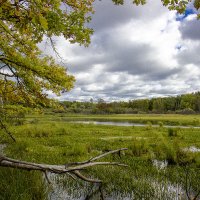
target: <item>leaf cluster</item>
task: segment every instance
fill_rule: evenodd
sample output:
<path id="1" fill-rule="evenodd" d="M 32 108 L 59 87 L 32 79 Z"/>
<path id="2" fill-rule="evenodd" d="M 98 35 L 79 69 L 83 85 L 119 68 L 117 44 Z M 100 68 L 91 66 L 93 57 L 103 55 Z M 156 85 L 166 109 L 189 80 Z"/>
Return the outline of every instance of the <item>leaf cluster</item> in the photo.
<path id="1" fill-rule="evenodd" d="M 199 10 L 200 6 L 200 0 L 193 0 L 195 1 L 189 0 L 161 0 L 161 1 L 164 6 L 168 7 L 169 10 L 175 10 L 179 13 L 181 14 L 184 13 L 188 5 L 188 4 L 193 3 L 194 8 L 197 10 Z M 133 0 L 133 4 L 139 5 L 143 5 L 147 3 L 147 0 Z M 119 5 L 123 5 L 125 1 L 126 0 L 111 0 L 115 3 L 113 4 Z M 198 19 L 200 16 L 200 14 L 198 14 Z"/>
<path id="2" fill-rule="evenodd" d="M 0 75 L 1 83 L 0 92 L 1 98 L 8 99 L 8 94 L 5 97 L 5 92 L 2 90 L 11 90 L 11 87 L 18 90 L 17 96 L 18 95 L 23 99 L 28 99 L 34 101 L 38 99 L 42 100 L 47 99 L 46 91 L 51 91 L 58 95 L 63 91 L 69 91 L 73 86 L 75 80 L 74 77 L 68 74 L 66 68 L 55 62 L 55 60 L 50 56 L 44 56 L 37 46 L 42 41 L 44 37 L 51 38 L 54 36 L 62 36 L 72 43 L 78 43 L 87 46 L 90 41 L 90 36 L 93 31 L 85 25 L 91 19 L 90 15 L 93 11 L 92 6 L 93 0 L 42 0 L 26 0 L 4 0 L 0 2 Z M 12 93 L 9 98 L 14 100 Z"/>

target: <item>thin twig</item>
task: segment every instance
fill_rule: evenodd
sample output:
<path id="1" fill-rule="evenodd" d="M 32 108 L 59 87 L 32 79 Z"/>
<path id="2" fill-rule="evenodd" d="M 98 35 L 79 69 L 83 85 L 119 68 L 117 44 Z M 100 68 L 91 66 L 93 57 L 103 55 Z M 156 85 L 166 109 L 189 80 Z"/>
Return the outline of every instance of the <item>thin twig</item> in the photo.
<path id="1" fill-rule="evenodd" d="M 51 182 L 49 178 L 48 179 L 47 171 L 44 171 L 45 177 L 48 183 L 51 184 Z"/>
<path id="2" fill-rule="evenodd" d="M 16 140 L 12 135 L 12 133 L 8 130 L 6 126 L 2 121 L 0 118 L 0 128 L 4 129 L 4 130 L 15 143 L 16 141 Z"/>
<path id="3" fill-rule="evenodd" d="M 91 179 L 86 177 L 77 170 L 73 171 L 73 173 L 79 178 L 87 182 L 97 183 L 101 183 L 102 181 L 101 180 L 97 180 Z"/>

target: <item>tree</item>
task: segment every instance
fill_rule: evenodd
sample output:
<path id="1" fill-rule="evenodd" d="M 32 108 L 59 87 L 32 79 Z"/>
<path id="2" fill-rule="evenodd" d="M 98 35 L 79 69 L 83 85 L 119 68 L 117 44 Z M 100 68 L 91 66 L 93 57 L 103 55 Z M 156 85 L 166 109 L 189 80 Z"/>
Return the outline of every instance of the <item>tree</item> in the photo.
<path id="1" fill-rule="evenodd" d="M 7 108 L 5 111 L 5 104 L 11 100 L 17 103 L 33 106 L 39 104 L 46 104 L 50 103 L 46 91 L 52 91 L 59 96 L 63 91 L 67 91 L 71 89 L 75 80 L 73 76 L 67 74 L 65 68 L 54 60 L 51 56 L 45 56 L 39 49 L 37 45 L 46 37 L 49 39 L 55 52 L 57 52 L 53 42 L 53 36 L 62 36 L 71 43 L 78 43 L 85 46 L 89 45 L 91 35 L 93 30 L 87 27 L 87 22 L 91 21 L 91 15 L 93 12 L 93 4 L 94 0 L 0 0 L 0 77 L 0 96 L 1 100 L 0 115 L 0 127 L 6 131 L 13 140 L 11 133 L 7 130 L 2 117 L 8 113 Z M 37 169 L 45 172 L 52 171 L 52 166 L 44 166 L 13 160 L 0 155 L 0 166 L 15 167 L 26 169 Z M 185 11 L 187 4 L 192 0 L 161 0 L 170 10 L 174 9 L 181 13 Z M 133 3 L 138 5 L 146 3 L 146 0 L 134 0 Z M 200 5 L 199 0 L 194 0 L 195 9 L 199 9 Z M 111 0 L 118 5 L 124 3 L 124 0 Z M 81 177 L 81 175 L 74 172 L 81 166 L 71 169 L 77 176 Z M 53 172 L 60 171 L 54 168 Z M 63 171 L 68 173 L 67 169 Z M 87 164 L 88 162 L 83 163 Z"/>
<path id="2" fill-rule="evenodd" d="M 163 113 L 164 111 L 164 102 L 163 98 L 157 98 L 153 99 L 153 110 L 154 112 Z"/>

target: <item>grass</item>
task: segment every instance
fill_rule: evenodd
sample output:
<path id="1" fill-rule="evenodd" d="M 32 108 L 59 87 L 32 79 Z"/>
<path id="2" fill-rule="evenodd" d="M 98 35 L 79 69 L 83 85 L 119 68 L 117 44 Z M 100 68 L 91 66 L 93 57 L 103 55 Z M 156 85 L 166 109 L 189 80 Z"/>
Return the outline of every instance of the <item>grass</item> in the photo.
<path id="1" fill-rule="evenodd" d="M 28 199 L 34 200 L 43 199 L 47 199 L 48 188 L 44 186 L 44 181 L 41 176 L 41 173 L 31 172 L 22 171 L 14 169 L 4 169 L 0 168 L 0 196 L 0 200 L 30 200 Z"/>
<path id="2" fill-rule="evenodd" d="M 185 125 L 196 126 L 200 126 L 200 115 L 190 115 L 170 114 L 120 114 L 100 115 L 91 115 L 71 114 L 67 114 L 61 113 L 63 114 L 56 114 L 56 118 L 54 113 L 53 115 L 50 114 L 48 115 L 49 119 L 56 120 L 72 121 L 75 120 L 89 120 L 108 121 L 119 121 L 123 122 L 124 121 L 136 123 L 144 123 L 144 124 L 148 123 L 157 124 L 159 125 L 163 123 L 163 125 Z"/>
<path id="3" fill-rule="evenodd" d="M 128 168 L 114 167 L 96 167 L 85 171 L 85 173 L 97 178 L 104 180 L 104 190 L 111 194 L 119 192 L 122 196 L 134 192 L 135 199 L 174 199 L 167 192 L 167 187 L 170 183 L 174 184 L 178 183 L 184 187 L 185 183 L 182 179 L 185 173 L 184 169 L 195 170 L 192 176 L 191 188 L 195 191 L 195 188 L 200 187 L 200 175 L 199 171 L 200 165 L 200 152 L 195 153 L 184 151 L 184 148 L 192 146 L 200 148 L 200 130 L 191 128 L 187 129 L 173 128 L 164 128 L 162 125 L 156 128 L 151 126 L 152 118 L 158 123 L 166 123 L 161 115 L 149 116 L 121 115 L 101 116 L 71 116 L 74 119 L 94 119 L 93 117 L 109 120 L 123 120 L 128 119 L 132 120 L 142 116 L 151 123 L 145 127 L 121 127 L 87 124 L 80 124 L 66 123 L 70 116 L 61 116 L 44 115 L 40 117 L 36 115 L 27 117 L 24 125 L 10 127 L 17 140 L 17 143 L 8 143 L 5 152 L 14 158 L 35 162 L 42 162 L 54 164 L 62 164 L 77 161 L 82 161 L 112 149 L 127 147 L 128 149 L 121 158 L 117 155 L 110 156 L 104 160 L 120 162 L 130 165 Z M 0 199 L 13 199 L 8 196 L 9 193 L 17 195 L 19 200 L 28 199 L 34 199 L 36 194 L 38 199 L 45 199 L 47 196 L 47 192 L 40 174 L 36 173 L 28 173 L 17 170 L 12 170 L 12 174 L 8 169 L 0 169 L 0 176 L 5 178 L 1 178 L 0 189 L 6 184 L 12 182 L 11 186 L 4 193 L 0 193 Z M 151 164 L 153 159 L 162 160 L 168 160 L 169 166 L 164 170 L 159 170 Z M 68 178 L 62 184 L 67 185 L 68 191 L 71 188 L 85 188 L 81 182 L 77 183 Z M 180 122 L 188 124 L 195 116 L 182 116 Z M 167 121 L 173 122 L 176 116 L 166 116 Z M 166 188 L 160 194 L 156 194 L 159 187 Z M 27 191 L 34 186 L 36 186 L 31 194 Z M 21 197 L 19 194 L 23 193 L 30 196 Z M 20 184 L 21 188 L 16 187 Z M 158 196 L 162 194 L 163 198 Z M 6 137 L 4 140 L 9 141 Z"/>

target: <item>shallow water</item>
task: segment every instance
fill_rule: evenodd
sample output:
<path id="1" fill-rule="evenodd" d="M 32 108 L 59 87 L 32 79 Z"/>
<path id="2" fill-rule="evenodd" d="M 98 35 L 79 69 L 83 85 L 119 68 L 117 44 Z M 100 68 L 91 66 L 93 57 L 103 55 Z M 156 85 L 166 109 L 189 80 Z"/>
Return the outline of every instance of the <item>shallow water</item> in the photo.
<path id="1" fill-rule="evenodd" d="M 49 195 L 49 200 L 59 200 L 57 199 L 64 200 L 101 200 L 99 191 L 95 189 L 99 189 L 98 188 L 97 184 L 96 186 L 94 185 L 92 190 L 90 191 L 88 189 L 87 192 L 82 189 L 74 188 L 74 193 L 72 193 L 68 192 L 67 188 L 64 188 L 60 186 L 59 185 L 55 180 L 55 175 L 53 175 L 54 179 L 51 179 L 53 188 L 52 192 Z M 146 182 L 148 182 L 155 190 L 155 199 L 180 200 L 186 200 L 187 198 L 186 193 L 182 187 L 178 184 L 173 184 L 169 181 L 165 182 L 159 182 L 156 180 L 151 179 L 147 179 Z M 134 192 L 133 192 L 129 194 L 113 193 L 109 195 L 108 195 L 104 193 L 104 199 L 107 200 L 133 200 L 134 198 Z M 91 191 L 94 191 L 94 196 L 93 194 Z"/>
<path id="2" fill-rule="evenodd" d="M 147 124 L 138 123 L 126 122 L 121 122 L 105 121 L 70 121 L 70 123 L 74 123 L 87 124 L 102 125 L 120 126 L 132 127 L 133 126 L 140 127 L 144 127 L 149 125 Z M 190 126 L 178 126 L 164 125 L 161 127 L 170 128 L 195 128 L 200 129 L 200 126 L 194 126 L 196 127 Z M 159 125 L 150 125 L 153 127 L 159 127 Z"/>
<path id="3" fill-rule="evenodd" d="M 153 161 L 152 159 L 153 166 L 155 166 L 158 170 L 165 169 L 168 165 L 168 161 L 166 160 L 161 161 L 156 159 L 154 159 Z"/>
<path id="4" fill-rule="evenodd" d="M 196 146 L 190 146 L 192 147 L 185 148 L 182 150 L 195 153 L 196 152 L 200 152 L 200 148 L 194 147 Z"/>

